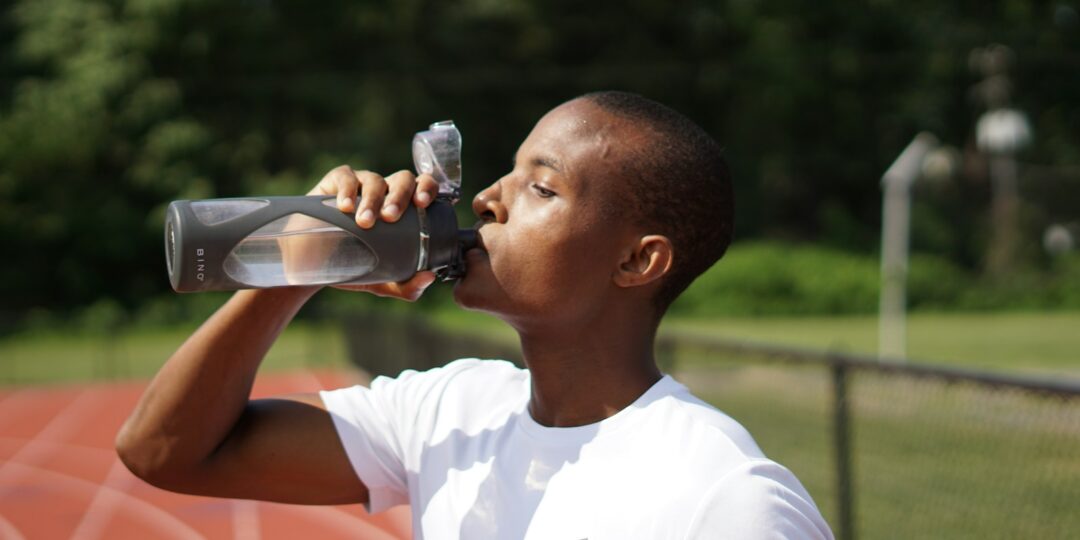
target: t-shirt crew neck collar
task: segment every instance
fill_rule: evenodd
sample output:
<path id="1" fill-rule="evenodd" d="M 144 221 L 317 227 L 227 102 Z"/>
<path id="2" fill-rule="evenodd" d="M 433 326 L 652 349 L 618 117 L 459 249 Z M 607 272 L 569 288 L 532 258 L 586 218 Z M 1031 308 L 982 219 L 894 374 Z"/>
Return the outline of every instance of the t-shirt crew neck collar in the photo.
<path id="1" fill-rule="evenodd" d="M 529 399 L 526 399 L 518 417 L 518 424 L 523 431 L 541 443 L 549 445 L 579 445 L 594 439 L 601 435 L 608 435 L 627 425 L 630 418 L 639 413 L 652 402 L 664 396 L 674 393 L 680 385 L 669 375 L 665 374 L 632 403 L 608 418 L 586 425 L 570 427 L 551 427 L 540 424 L 533 418 L 529 409 Z M 530 381 L 528 377 L 524 382 L 526 389 L 530 388 Z"/>

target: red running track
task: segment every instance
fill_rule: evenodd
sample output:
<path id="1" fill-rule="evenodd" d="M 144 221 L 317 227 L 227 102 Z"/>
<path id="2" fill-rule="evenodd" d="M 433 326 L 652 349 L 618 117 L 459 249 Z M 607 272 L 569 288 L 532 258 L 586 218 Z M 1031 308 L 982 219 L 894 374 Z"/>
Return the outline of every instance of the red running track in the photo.
<path id="1" fill-rule="evenodd" d="M 119 461 L 112 446 L 115 435 L 141 394 L 145 383 L 78 386 L 0 389 L 0 539 L 196 539 L 201 538 L 246 540 L 312 538 L 328 539 L 361 538 L 374 540 L 411 538 L 411 519 L 408 507 L 402 506 L 371 517 L 359 506 L 305 506 L 189 496 L 159 490 L 135 478 Z M 257 396 L 314 391 L 353 384 L 348 374 L 329 372 L 303 372 L 258 377 L 253 395 Z"/>

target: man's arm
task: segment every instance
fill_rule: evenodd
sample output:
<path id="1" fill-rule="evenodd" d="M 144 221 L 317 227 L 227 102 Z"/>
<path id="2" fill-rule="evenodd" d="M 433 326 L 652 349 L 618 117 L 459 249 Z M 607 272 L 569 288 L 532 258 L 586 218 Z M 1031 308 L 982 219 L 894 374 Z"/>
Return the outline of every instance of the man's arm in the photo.
<path id="1" fill-rule="evenodd" d="M 238 292 L 178 349 L 156 376 L 118 436 L 117 449 L 122 460 L 136 475 L 161 488 L 196 494 L 307 503 L 367 502 L 367 490 L 352 472 L 332 424 L 317 395 L 311 394 L 248 402 L 257 367 L 277 336 L 316 289 L 287 288 Z"/>
<path id="2" fill-rule="evenodd" d="M 313 504 L 368 502 L 367 489 L 356 477 L 337 436 L 332 420 L 316 393 L 248 401 L 257 368 L 274 341 L 318 287 L 293 287 L 238 292 L 176 350 L 152 381 L 117 437 L 116 446 L 120 458 L 134 473 L 150 483 L 169 490 L 195 494 Z M 375 224 L 368 209 L 381 214 L 385 221 L 395 221 L 413 197 L 418 206 L 428 206 L 438 187 L 430 176 L 415 177 L 402 172 L 385 179 L 371 173 L 356 173 L 344 166 L 329 173 L 310 194 L 339 195 L 339 209 L 356 212 L 358 224 L 366 228 Z M 415 300 L 435 277 L 430 273 L 420 273 L 406 283 L 349 287 L 385 296 Z M 354 199 L 362 184 L 364 197 L 358 205 Z"/>

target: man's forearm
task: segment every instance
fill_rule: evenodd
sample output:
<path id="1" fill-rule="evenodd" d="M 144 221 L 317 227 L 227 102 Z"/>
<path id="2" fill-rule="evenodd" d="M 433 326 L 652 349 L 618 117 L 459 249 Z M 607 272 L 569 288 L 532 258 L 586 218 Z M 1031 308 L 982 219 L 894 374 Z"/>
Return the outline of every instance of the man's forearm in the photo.
<path id="1" fill-rule="evenodd" d="M 169 476 L 197 466 L 213 453 L 234 427 L 248 401 L 257 368 L 277 337 L 317 288 L 284 288 L 238 292 L 193 334 L 170 358 L 154 378 L 117 438 L 117 449 L 128 467 L 143 477 Z"/>

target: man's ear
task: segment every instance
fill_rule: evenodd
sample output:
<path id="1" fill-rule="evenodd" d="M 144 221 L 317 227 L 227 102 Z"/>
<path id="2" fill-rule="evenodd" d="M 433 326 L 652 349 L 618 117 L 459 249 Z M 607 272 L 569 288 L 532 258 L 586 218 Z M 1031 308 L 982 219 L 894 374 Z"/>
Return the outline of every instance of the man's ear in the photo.
<path id="1" fill-rule="evenodd" d="M 660 279 L 669 272 L 673 264 L 674 250 L 670 239 L 662 235 L 647 235 L 639 238 L 636 244 L 631 246 L 625 253 L 614 276 L 615 283 L 621 287 L 632 287 L 644 285 Z"/>

